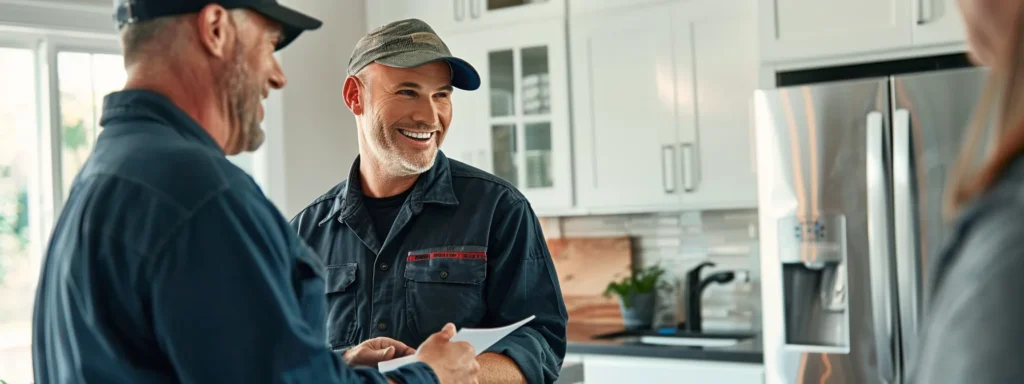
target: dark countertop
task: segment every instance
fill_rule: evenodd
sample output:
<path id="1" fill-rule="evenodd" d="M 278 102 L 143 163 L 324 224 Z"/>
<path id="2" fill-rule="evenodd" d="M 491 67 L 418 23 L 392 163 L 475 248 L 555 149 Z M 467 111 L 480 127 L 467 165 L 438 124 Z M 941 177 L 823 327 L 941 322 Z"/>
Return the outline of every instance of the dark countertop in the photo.
<path id="1" fill-rule="evenodd" d="M 617 355 L 635 357 L 668 358 L 747 363 L 763 363 L 762 341 L 759 337 L 741 341 L 735 345 L 727 347 L 697 347 L 656 345 L 640 343 L 638 337 L 623 337 L 612 339 L 593 339 L 595 335 L 605 334 L 621 330 L 619 326 L 601 326 L 576 324 L 570 323 L 568 329 L 568 339 L 567 354 L 578 354 Z"/>

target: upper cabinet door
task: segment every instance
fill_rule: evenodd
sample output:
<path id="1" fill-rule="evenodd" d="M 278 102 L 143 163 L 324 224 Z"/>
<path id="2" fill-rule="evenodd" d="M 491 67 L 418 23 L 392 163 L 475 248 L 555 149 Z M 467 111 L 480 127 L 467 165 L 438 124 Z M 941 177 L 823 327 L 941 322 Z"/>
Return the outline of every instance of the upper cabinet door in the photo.
<path id="1" fill-rule="evenodd" d="M 685 122 L 695 121 L 695 128 L 692 134 L 682 130 L 681 162 L 683 186 L 682 207 L 689 209 L 724 209 L 757 207 L 752 111 L 752 96 L 758 85 L 758 68 L 755 0 L 692 0 L 681 3 L 675 11 L 673 22 L 677 41 L 692 40 L 690 57 L 679 56 L 682 46 L 677 50 L 677 77 L 686 81 L 677 81 L 679 120 Z"/>
<path id="2" fill-rule="evenodd" d="M 415 2 L 413 13 L 427 22 L 438 32 L 445 32 L 462 31 L 501 26 L 509 26 L 521 23 L 525 21 L 536 21 L 562 18 L 565 14 L 566 0 L 405 0 Z"/>
<path id="3" fill-rule="evenodd" d="M 915 45 L 936 45 L 965 43 L 966 38 L 961 14 L 956 0 L 912 0 L 914 10 L 914 20 L 913 39 Z"/>
<path id="4" fill-rule="evenodd" d="M 784 61 L 863 53 L 910 46 L 912 42 L 911 3 L 919 0 L 866 0 L 844 1 L 800 0 L 758 0 L 760 34 L 760 49 L 763 61 Z"/>
<path id="5" fill-rule="evenodd" d="M 560 20 L 522 22 L 517 24 L 457 33 L 453 53 L 470 61 L 481 75 L 482 84 L 479 90 L 468 92 L 455 92 L 453 100 L 455 111 L 451 131 L 453 135 L 469 132 L 470 142 L 459 141 L 447 149 L 467 159 L 472 164 L 509 182 L 525 195 L 539 214 L 550 214 L 567 211 L 573 206 L 569 113 L 567 53 L 564 22 Z M 486 158 L 466 155 L 471 152 L 479 153 L 486 148 Z"/>
<path id="6" fill-rule="evenodd" d="M 570 15 L 579 15 L 592 12 L 605 11 L 616 9 L 625 9 L 639 7 L 657 3 L 665 3 L 679 0 L 567 0 L 570 6 L 568 6 Z"/>
<path id="7" fill-rule="evenodd" d="M 467 0 L 470 20 L 473 25 L 489 26 L 519 23 L 525 20 L 557 19 L 563 17 L 565 13 L 565 0 Z"/>
<path id="8" fill-rule="evenodd" d="M 575 18 L 571 25 L 571 43 L 576 186 L 580 206 L 595 211 L 639 211 L 677 208 L 682 186 L 680 167 L 680 139 L 681 123 L 676 116 L 675 63 L 671 5 L 656 5 L 588 14 Z M 689 51 L 689 40 L 680 43 Z"/>

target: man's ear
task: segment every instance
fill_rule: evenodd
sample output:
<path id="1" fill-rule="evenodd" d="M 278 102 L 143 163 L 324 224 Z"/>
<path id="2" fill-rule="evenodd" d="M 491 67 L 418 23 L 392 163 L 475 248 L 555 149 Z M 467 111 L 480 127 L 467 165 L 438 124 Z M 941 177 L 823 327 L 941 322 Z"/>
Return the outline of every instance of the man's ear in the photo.
<path id="1" fill-rule="evenodd" d="M 355 76 L 347 76 L 343 89 L 343 99 L 347 107 L 351 110 L 354 115 L 362 115 L 365 110 L 365 106 L 363 103 L 362 96 L 364 92 L 364 84 Z"/>
<path id="2" fill-rule="evenodd" d="M 218 58 L 223 58 L 227 56 L 228 43 L 234 41 L 238 32 L 234 26 L 231 19 L 231 15 L 228 10 L 217 4 L 211 4 L 206 6 L 199 12 L 197 17 L 198 39 L 200 43 L 209 54 Z"/>

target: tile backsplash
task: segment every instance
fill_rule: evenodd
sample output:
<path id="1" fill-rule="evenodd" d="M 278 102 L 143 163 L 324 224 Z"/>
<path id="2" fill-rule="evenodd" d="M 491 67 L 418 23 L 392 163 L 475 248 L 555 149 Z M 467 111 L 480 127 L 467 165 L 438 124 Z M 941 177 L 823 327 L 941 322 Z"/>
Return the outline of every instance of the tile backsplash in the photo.
<path id="1" fill-rule="evenodd" d="M 633 240 L 632 256 L 634 265 L 651 265 L 657 263 L 666 269 L 667 280 L 672 287 L 659 292 L 654 326 L 668 326 L 684 319 L 685 273 L 702 261 L 710 261 L 716 266 L 703 268 L 702 277 L 715 271 L 728 270 L 737 271 L 737 277 L 733 282 L 722 285 L 714 284 L 705 289 L 702 302 L 705 331 L 756 330 L 760 328 L 760 268 L 758 254 L 757 209 L 735 210 L 697 211 L 618 215 L 554 217 L 541 219 L 545 235 L 549 238 L 570 238 L 630 236 Z"/>

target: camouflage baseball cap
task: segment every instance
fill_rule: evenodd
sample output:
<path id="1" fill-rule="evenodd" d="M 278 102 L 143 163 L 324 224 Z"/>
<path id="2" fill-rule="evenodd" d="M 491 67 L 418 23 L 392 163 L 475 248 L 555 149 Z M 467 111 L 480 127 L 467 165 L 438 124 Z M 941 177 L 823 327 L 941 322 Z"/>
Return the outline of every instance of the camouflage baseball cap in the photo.
<path id="1" fill-rule="evenodd" d="M 461 59 L 453 56 L 446 45 L 428 24 L 418 19 L 408 19 L 393 22 L 375 29 L 358 41 L 350 58 L 347 75 L 354 75 L 371 63 L 375 62 L 386 66 L 400 68 L 412 68 L 434 61 L 443 60 L 447 62 L 451 69 L 452 86 L 464 90 L 477 90 L 481 82 L 479 75 L 473 66 Z"/>

